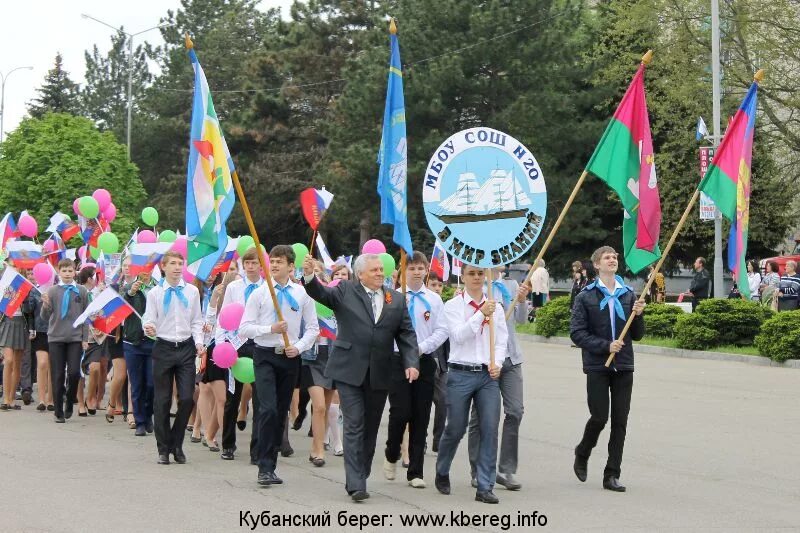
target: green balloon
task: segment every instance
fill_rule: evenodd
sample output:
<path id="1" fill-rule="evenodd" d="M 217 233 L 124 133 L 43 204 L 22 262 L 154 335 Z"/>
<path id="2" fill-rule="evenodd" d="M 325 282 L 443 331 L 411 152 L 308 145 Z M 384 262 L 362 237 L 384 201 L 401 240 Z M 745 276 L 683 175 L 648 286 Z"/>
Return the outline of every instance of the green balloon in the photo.
<path id="1" fill-rule="evenodd" d="M 247 235 L 239 238 L 237 246 L 237 252 L 240 257 L 244 255 L 249 249 L 254 247 L 255 245 L 254 239 L 251 236 Z"/>
<path id="2" fill-rule="evenodd" d="M 116 254 L 119 250 L 119 245 L 120 245 L 118 237 L 114 233 L 108 232 L 104 232 L 99 236 L 98 241 L 98 247 L 103 253 L 108 254 Z"/>
<path id="3" fill-rule="evenodd" d="M 393 257 L 385 252 L 378 255 L 383 265 L 384 270 L 384 274 L 387 278 L 391 276 L 396 267 L 396 263 Z"/>
<path id="4" fill-rule="evenodd" d="M 234 378 L 241 383 L 253 383 L 255 379 L 253 360 L 245 357 L 239 357 L 236 362 L 231 368 Z"/>
<path id="5" fill-rule="evenodd" d="M 177 234 L 171 230 L 165 230 L 160 232 L 158 236 L 158 242 L 170 243 L 175 242 L 177 238 Z"/>
<path id="6" fill-rule="evenodd" d="M 96 260 L 99 259 L 100 254 L 102 249 L 91 246 L 89 246 L 88 249 L 89 257 Z"/>
<path id="7" fill-rule="evenodd" d="M 79 199 L 78 204 L 79 211 L 83 217 L 89 219 L 93 219 L 98 217 L 100 211 L 98 202 L 93 197 L 89 196 L 84 196 Z"/>
<path id="8" fill-rule="evenodd" d="M 318 316 L 324 318 L 329 318 L 333 316 L 333 311 L 329 308 L 319 303 L 320 302 L 315 302 L 316 311 Z"/>
<path id="9" fill-rule="evenodd" d="M 144 223 L 149 226 L 155 227 L 158 223 L 159 219 L 159 215 L 156 209 L 152 207 L 147 207 L 142 210 L 141 216 Z"/>
<path id="10" fill-rule="evenodd" d="M 295 267 L 299 268 L 302 267 L 302 264 L 309 252 L 308 248 L 304 244 L 300 243 L 293 243 L 292 247 L 295 253 Z"/>

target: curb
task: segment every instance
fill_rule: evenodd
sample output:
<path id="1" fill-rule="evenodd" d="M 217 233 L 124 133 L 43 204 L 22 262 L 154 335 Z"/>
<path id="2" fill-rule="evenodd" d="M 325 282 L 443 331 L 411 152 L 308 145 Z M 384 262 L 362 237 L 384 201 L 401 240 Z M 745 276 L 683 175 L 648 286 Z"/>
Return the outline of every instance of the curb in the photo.
<path id="1" fill-rule="evenodd" d="M 800 360 L 789 360 L 782 363 L 773 361 L 766 357 L 706 351 L 699 351 L 665 347 L 646 345 L 637 343 L 635 352 L 690 359 L 729 361 L 760 366 L 800 369 Z M 545 337 L 531 334 L 519 333 L 520 337 L 526 338 L 532 342 L 569 346 L 572 344 L 570 339 L 565 337 Z"/>

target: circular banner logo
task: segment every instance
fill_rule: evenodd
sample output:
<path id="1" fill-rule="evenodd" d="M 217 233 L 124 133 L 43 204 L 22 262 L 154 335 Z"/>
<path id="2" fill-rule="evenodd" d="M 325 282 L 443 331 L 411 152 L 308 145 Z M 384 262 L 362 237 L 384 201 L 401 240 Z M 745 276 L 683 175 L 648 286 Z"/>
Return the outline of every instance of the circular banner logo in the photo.
<path id="1" fill-rule="evenodd" d="M 479 127 L 461 131 L 453 135 L 440 145 L 429 162 L 423 182 L 423 201 L 427 222 L 432 232 L 450 254 L 468 264 L 488 268 L 511 263 L 529 250 L 538 237 L 546 214 L 547 198 L 545 182 L 538 162 L 524 145 L 509 135 L 490 128 Z"/>

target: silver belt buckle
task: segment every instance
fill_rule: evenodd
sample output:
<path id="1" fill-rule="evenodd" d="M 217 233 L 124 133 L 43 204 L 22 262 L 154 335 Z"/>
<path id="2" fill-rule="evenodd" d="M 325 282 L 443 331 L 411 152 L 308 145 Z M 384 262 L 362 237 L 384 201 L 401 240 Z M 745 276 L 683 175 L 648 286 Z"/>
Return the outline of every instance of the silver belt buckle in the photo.
<path id="1" fill-rule="evenodd" d="M 279 355 L 283 355 L 285 352 L 285 348 L 282 346 L 276 346 L 274 349 L 275 353 Z"/>

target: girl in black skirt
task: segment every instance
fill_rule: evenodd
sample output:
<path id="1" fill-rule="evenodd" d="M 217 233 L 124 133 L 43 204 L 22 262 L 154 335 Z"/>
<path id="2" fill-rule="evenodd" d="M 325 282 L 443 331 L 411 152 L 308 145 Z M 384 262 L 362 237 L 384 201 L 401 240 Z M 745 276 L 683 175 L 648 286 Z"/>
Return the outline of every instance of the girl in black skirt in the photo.
<path id="1" fill-rule="evenodd" d="M 19 383 L 23 354 L 27 352 L 29 337 L 27 323 L 23 314 L 28 312 L 29 301 L 27 298 L 11 318 L 0 313 L 0 346 L 3 352 L 3 399 L 0 405 L 0 411 L 20 410 L 21 406 L 17 404 L 15 400 L 16 388 Z M 24 276 L 26 271 L 19 272 Z"/>

